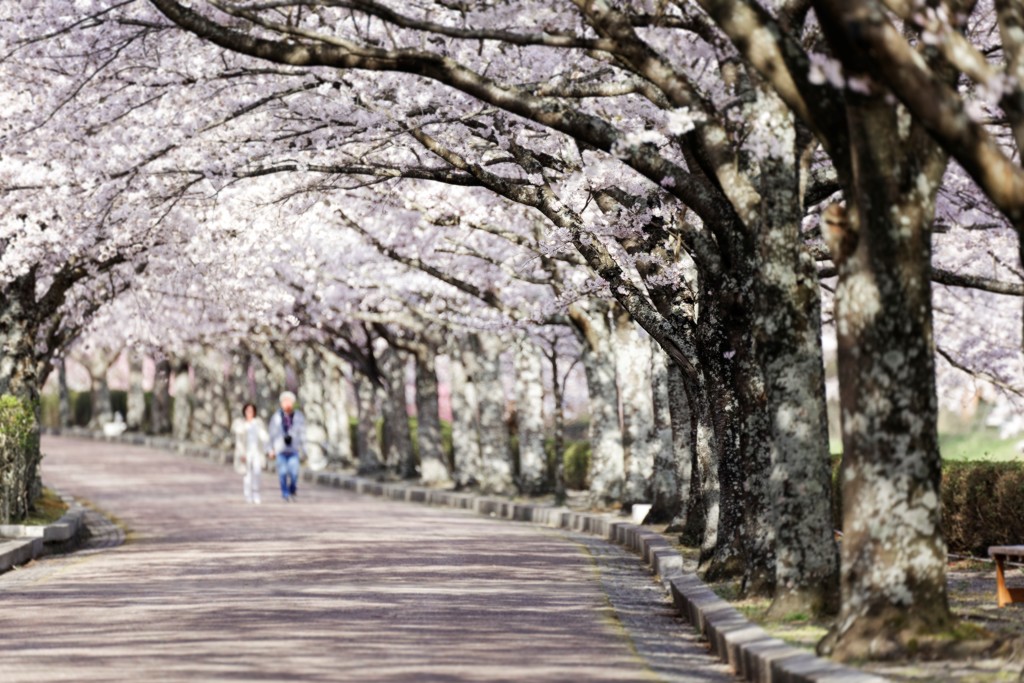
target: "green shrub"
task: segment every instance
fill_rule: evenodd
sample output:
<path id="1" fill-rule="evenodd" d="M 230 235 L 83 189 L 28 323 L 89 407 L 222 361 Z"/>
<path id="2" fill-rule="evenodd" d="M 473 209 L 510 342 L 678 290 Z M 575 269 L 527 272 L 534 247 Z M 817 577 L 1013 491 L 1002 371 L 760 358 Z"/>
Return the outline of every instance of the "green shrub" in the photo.
<path id="1" fill-rule="evenodd" d="M 454 453 L 452 429 L 452 425 L 450 421 L 441 419 L 440 424 L 441 448 L 450 472 L 454 472 Z"/>
<path id="2" fill-rule="evenodd" d="M 589 471 L 591 458 L 591 447 L 589 441 L 572 441 L 563 452 L 565 486 L 570 489 L 583 490 L 588 487 L 587 475 Z"/>
<path id="3" fill-rule="evenodd" d="M 358 441 L 357 432 L 359 422 L 357 417 L 349 417 L 349 440 L 350 452 L 353 458 L 358 458 L 358 449 L 357 445 Z"/>
<path id="4" fill-rule="evenodd" d="M 418 416 L 408 416 L 409 431 L 413 453 L 414 462 L 419 463 L 421 462 L 421 457 L 419 451 L 419 435 Z"/>
<path id="5" fill-rule="evenodd" d="M 112 411 L 115 413 L 120 413 L 123 419 L 125 419 L 127 415 L 127 391 L 123 390 L 110 390 L 111 404 Z"/>
<path id="6" fill-rule="evenodd" d="M 987 548 L 992 545 L 1024 544 L 1024 463 L 1016 462 L 962 461 L 944 461 L 941 487 L 943 532 L 950 553 L 987 556 Z M 833 513 L 835 528 L 842 529 L 841 461 L 833 458 Z"/>
<path id="7" fill-rule="evenodd" d="M 950 552 L 975 554 L 985 556 L 989 545 L 1022 544 L 1024 538 L 1024 464 L 1017 462 L 944 462 L 943 467 L 942 494 L 943 506 L 943 529 Z"/>
<path id="8" fill-rule="evenodd" d="M 47 393 L 40 396 L 40 421 L 42 426 L 49 428 L 55 428 L 59 427 L 59 394 Z"/>
<path id="9" fill-rule="evenodd" d="M 0 399 L 0 523 L 9 523 L 23 519 L 27 515 L 32 501 L 41 491 L 37 481 L 38 465 L 40 461 L 37 419 L 33 406 L 28 402 L 10 395 L 2 395 Z"/>
<path id="10" fill-rule="evenodd" d="M 92 397 L 90 391 L 79 392 L 70 390 L 69 396 L 72 426 L 84 427 L 88 426 L 92 415 Z"/>

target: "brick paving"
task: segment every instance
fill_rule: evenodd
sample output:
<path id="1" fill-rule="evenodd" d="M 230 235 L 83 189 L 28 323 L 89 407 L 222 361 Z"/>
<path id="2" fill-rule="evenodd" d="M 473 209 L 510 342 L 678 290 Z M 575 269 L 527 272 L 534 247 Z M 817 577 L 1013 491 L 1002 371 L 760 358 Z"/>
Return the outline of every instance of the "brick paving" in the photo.
<path id="1" fill-rule="evenodd" d="M 102 532 L 89 548 L 70 555 L 45 559 L 0 576 L 0 681 L 6 683 L 60 681 L 672 681 L 708 683 L 734 680 L 672 613 L 659 590 L 638 563 L 606 544 L 558 531 L 481 517 L 472 513 L 385 501 L 320 487 L 300 486 L 300 503 L 286 504 L 274 496 L 275 477 L 264 476 L 264 505 L 252 506 L 242 500 L 241 479 L 228 468 L 148 448 L 47 437 L 44 443 L 44 482 L 90 503 L 127 530 L 127 534 L 91 514 L 89 525 Z"/>

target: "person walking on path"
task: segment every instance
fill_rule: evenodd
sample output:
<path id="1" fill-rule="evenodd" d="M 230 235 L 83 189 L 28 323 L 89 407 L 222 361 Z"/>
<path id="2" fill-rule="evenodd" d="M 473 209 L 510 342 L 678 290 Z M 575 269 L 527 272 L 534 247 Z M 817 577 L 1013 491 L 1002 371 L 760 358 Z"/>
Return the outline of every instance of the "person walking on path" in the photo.
<path id="1" fill-rule="evenodd" d="M 280 396 L 280 409 L 274 413 L 270 421 L 269 431 L 271 442 L 271 459 L 276 458 L 282 496 L 286 502 L 296 500 L 296 490 L 299 473 L 300 458 L 304 457 L 306 451 L 305 444 L 305 419 L 301 411 L 295 410 L 296 395 L 289 391 L 285 391 Z"/>
<path id="2" fill-rule="evenodd" d="M 235 471 L 243 475 L 243 492 L 247 502 L 260 504 L 260 480 L 261 472 L 265 465 L 265 456 L 270 450 L 270 441 L 268 431 L 262 419 L 258 417 L 256 407 L 253 403 L 245 403 L 243 407 L 243 417 L 235 420 L 232 429 L 235 437 L 234 464 Z"/>

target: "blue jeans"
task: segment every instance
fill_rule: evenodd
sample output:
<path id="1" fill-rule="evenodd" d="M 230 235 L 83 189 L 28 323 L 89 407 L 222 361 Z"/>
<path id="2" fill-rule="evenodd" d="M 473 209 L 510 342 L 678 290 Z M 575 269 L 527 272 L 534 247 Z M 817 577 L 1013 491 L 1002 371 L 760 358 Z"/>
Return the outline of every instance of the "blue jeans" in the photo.
<path id="1" fill-rule="evenodd" d="M 299 455 L 296 453 L 277 453 L 277 470 L 279 478 L 282 495 L 286 499 L 296 494 L 296 487 L 299 474 Z"/>

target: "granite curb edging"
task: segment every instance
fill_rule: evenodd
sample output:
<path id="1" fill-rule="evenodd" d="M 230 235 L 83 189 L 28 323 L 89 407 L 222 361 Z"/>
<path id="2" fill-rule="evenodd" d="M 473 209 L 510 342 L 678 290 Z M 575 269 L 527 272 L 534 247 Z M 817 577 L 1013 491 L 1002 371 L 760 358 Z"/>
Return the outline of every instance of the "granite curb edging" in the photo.
<path id="1" fill-rule="evenodd" d="M 50 553 L 57 549 L 67 549 L 67 545 L 80 536 L 84 523 L 85 508 L 72 498 L 58 492 L 61 498 L 68 506 L 67 511 L 57 521 L 47 525 L 36 525 L 14 524 L 0 525 L 0 574 Z"/>
<path id="2" fill-rule="evenodd" d="M 670 593 L 677 611 L 696 628 L 708 642 L 713 653 L 734 669 L 737 675 L 752 683 L 885 683 L 888 679 L 818 657 L 770 635 L 761 627 L 749 621 L 729 603 L 717 595 L 696 576 L 683 570 L 683 558 L 662 535 L 608 514 L 576 512 L 564 507 L 515 502 L 498 497 L 448 491 L 413 485 L 381 482 L 355 475 L 306 469 L 301 476 L 305 482 L 393 500 L 468 510 L 490 517 L 591 534 L 623 546 L 639 556 Z M 78 428 L 61 430 L 45 429 L 44 433 L 158 448 L 194 457 L 206 458 L 223 465 L 233 462 L 231 452 L 202 445 L 137 434 L 107 435 Z"/>

